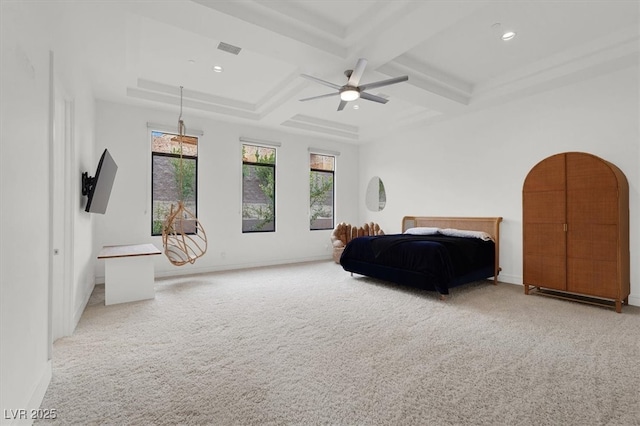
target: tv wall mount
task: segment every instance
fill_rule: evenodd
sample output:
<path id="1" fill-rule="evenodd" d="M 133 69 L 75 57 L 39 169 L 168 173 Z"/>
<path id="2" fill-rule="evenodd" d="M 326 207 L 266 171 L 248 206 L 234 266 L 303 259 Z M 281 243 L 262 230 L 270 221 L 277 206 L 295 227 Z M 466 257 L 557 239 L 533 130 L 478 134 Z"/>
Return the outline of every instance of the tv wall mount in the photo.
<path id="1" fill-rule="evenodd" d="M 82 195 L 84 196 L 88 196 L 96 181 L 95 177 L 90 177 L 87 172 L 83 172 L 82 175 Z"/>

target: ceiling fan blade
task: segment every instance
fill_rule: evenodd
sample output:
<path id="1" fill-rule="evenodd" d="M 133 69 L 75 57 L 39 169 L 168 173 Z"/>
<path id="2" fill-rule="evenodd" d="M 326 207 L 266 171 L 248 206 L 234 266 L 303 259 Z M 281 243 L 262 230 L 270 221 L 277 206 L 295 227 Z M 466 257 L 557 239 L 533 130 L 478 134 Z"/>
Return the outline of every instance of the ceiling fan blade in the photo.
<path id="1" fill-rule="evenodd" d="M 341 100 L 341 101 L 338 107 L 337 111 L 342 111 L 348 102 L 348 101 Z"/>
<path id="2" fill-rule="evenodd" d="M 359 58 L 356 65 L 348 80 L 348 85 L 351 86 L 357 87 L 367 64 L 367 60 L 363 58 Z"/>
<path id="3" fill-rule="evenodd" d="M 335 84 L 306 74 L 300 74 L 300 76 L 313 81 L 321 84 L 335 89 L 338 90 L 342 87 L 340 86 Z"/>
<path id="4" fill-rule="evenodd" d="M 374 95 L 364 92 L 360 92 L 360 98 L 380 103 L 385 104 L 388 102 L 388 99 L 383 98 L 379 96 Z"/>
<path id="5" fill-rule="evenodd" d="M 400 76 L 402 77 L 397 77 L 389 79 L 371 83 L 366 84 L 359 87 L 361 91 L 367 90 L 369 89 L 376 88 L 389 85 L 398 83 L 403 82 L 408 80 L 408 76 Z"/>
<path id="6" fill-rule="evenodd" d="M 332 93 L 326 94 L 317 96 L 300 99 L 299 101 L 307 101 L 317 99 L 339 95 L 339 92 L 334 92 Z"/>

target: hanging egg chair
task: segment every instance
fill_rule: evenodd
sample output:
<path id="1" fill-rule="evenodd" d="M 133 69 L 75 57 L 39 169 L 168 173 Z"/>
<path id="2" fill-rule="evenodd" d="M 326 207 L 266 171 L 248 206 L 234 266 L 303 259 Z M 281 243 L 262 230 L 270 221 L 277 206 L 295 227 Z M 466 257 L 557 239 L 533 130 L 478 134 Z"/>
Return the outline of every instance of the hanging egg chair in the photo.
<path id="1" fill-rule="evenodd" d="M 164 252 L 170 262 L 176 266 L 182 266 L 188 263 L 192 264 L 206 253 L 207 247 L 207 239 L 205 230 L 201 223 L 195 215 L 189 209 L 185 207 L 182 193 L 180 190 L 180 199 L 176 205 L 172 204 L 169 212 L 163 224 L 162 237 Z M 184 173 L 182 152 L 182 145 L 185 132 L 185 127 L 182 117 L 182 101 L 183 97 L 182 92 L 183 88 L 181 85 L 180 90 L 180 115 L 178 123 L 180 149 L 179 166 L 178 172 L 179 186 L 181 189 Z"/>

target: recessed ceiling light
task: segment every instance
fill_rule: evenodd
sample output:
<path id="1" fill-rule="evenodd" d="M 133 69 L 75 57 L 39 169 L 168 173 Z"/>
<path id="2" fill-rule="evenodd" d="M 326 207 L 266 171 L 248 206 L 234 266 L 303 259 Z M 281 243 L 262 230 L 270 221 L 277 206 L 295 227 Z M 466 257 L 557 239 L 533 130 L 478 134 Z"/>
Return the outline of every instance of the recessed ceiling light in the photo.
<path id="1" fill-rule="evenodd" d="M 357 109 L 355 110 L 359 109 L 359 105 L 353 105 L 353 109 Z"/>
<path id="2" fill-rule="evenodd" d="M 216 66 L 212 66 L 214 67 L 212 68 L 214 72 L 221 73 L 223 71 L 223 67 L 218 65 L 214 65 Z"/>
<path id="3" fill-rule="evenodd" d="M 508 41 L 513 39 L 516 35 L 516 33 L 512 31 L 508 31 L 504 33 L 503 33 L 501 37 L 503 41 Z"/>
<path id="4" fill-rule="evenodd" d="M 509 30 L 504 30 L 502 25 L 498 21 L 491 26 L 491 27 L 493 31 L 499 34 L 501 39 L 504 41 L 508 41 L 513 39 L 516 35 L 517 34 L 513 31 Z"/>

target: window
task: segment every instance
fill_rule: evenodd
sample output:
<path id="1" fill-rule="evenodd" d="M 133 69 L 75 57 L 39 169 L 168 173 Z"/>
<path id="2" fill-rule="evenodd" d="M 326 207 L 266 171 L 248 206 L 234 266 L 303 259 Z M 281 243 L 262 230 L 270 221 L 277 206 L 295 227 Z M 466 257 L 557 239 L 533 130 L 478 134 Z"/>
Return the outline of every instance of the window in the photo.
<path id="1" fill-rule="evenodd" d="M 182 145 L 178 135 L 156 131 L 152 131 L 152 221 L 151 226 L 153 235 L 161 235 L 163 224 L 173 205 L 177 207 L 178 201 L 183 201 L 184 207 L 197 216 L 197 157 L 198 137 L 182 136 Z"/>
<path id="2" fill-rule="evenodd" d="M 310 230 L 317 230 L 334 229 L 334 184 L 335 156 L 316 154 L 311 153 L 310 156 Z"/>
<path id="3" fill-rule="evenodd" d="M 276 149 L 270 147 L 242 144 L 242 229 L 243 233 L 256 232 L 275 232 L 275 167 Z"/>

